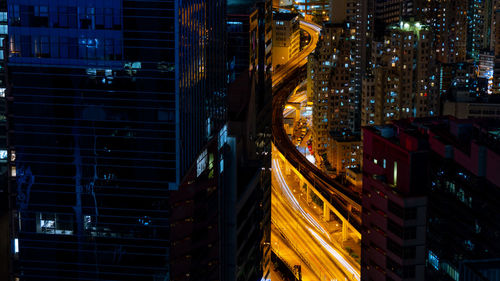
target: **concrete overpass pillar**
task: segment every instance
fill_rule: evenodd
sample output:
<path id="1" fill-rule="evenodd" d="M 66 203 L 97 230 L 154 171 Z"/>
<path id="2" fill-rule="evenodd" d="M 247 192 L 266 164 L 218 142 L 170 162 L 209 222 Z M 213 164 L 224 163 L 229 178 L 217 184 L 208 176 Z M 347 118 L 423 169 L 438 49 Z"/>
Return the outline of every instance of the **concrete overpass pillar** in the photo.
<path id="1" fill-rule="evenodd" d="M 306 202 L 309 203 L 311 199 L 310 198 L 310 194 L 309 196 L 310 189 L 308 185 L 306 183 Z"/>
<path id="2" fill-rule="evenodd" d="M 330 210 L 328 206 L 327 207 L 327 202 L 323 202 L 323 220 L 324 218 L 325 222 L 329 222 L 331 219 L 330 214 Z"/>
<path id="3" fill-rule="evenodd" d="M 291 172 L 290 163 L 288 162 L 286 162 L 285 167 L 285 174 L 288 176 L 290 176 Z"/>
<path id="4" fill-rule="evenodd" d="M 342 220 L 342 242 L 346 241 L 347 240 L 348 230 L 348 222 L 344 220 Z"/>

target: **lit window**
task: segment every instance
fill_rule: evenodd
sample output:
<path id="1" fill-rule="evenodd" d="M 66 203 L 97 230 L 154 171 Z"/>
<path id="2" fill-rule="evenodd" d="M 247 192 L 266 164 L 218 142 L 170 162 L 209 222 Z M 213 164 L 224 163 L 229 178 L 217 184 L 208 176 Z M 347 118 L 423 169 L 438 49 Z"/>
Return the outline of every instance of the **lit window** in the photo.
<path id="1" fill-rule="evenodd" d="M 19 253 L 19 243 L 18 238 L 15 238 L 14 241 L 14 252 L 15 254 Z"/>
<path id="2" fill-rule="evenodd" d="M 7 156 L 8 156 L 7 150 L 0 150 L 0 160 L 7 160 Z"/>
<path id="3" fill-rule="evenodd" d="M 200 155 L 197 160 L 197 177 L 206 169 L 207 163 L 207 150 L 205 149 Z"/>
<path id="4" fill-rule="evenodd" d="M 429 250 L 428 257 L 429 262 L 432 266 L 433 267 L 437 270 L 439 270 L 439 259 L 433 252 Z"/>
<path id="5" fill-rule="evenodd" d="M 398 167 L 396 160 L 394 163 L 393 177 L 394 181 L 393 179 L 393 185 L 395 186 L 397 185 Z"/>
<path id="6" fill-rule="evenodd" d="M 72 215 L 59 214 L 51 213 L 38 213 L 36 218 L 37 228 L 37 233 L 49 234 L 64 235 L 73 235 L 73 222 Z"/>

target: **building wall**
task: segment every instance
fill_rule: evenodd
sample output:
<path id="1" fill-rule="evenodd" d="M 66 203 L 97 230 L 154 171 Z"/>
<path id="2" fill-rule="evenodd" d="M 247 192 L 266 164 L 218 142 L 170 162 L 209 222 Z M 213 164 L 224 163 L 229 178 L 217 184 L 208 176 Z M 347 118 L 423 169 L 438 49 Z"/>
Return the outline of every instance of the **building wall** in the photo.
<path id="1" fill-rule="evenodd" d="M 425 155 L 418 151 L 409 151 L 403 147 L 399 147 L 398 143 L 391 141 L 393 132 L 386 138 L 375 128 L 366 128 L 363 132 L 363 193 L 362 197 L 363 211 L 362 253 L 361 272 L 363 280 L 424 280 L 425 267 L 426 215 L 426 201 L 421 183 L 425 183 L 424 170 L 426 160 Z M 419 173 L 416 169 L 422 169 Z M 421 180 L 415 180 L 418 176 Z M 409 143 L 413 142 L 410 138 Z"/>
<path id="2" fill-rule="evenodd" d="M 376 122 L 380 124 L 381 120 L 375 120 L 375 116 L 381 116 L 381 112 L 376 114 L 376 108 L 378 104 L 376 103 L 375 94 L 376 93 L 375 88 L 375 78 L 371 75 L 363 79 L 362 99 L 361 116 L 362 116 L 361 121 L 361 126 L 365 126 L 372 125 Z"/>
<path id="3" fill-rule="evenodd" d="M 300 46 L 300 34 L 299 21 L 298 17 L 289 17 L 281 16 L 278 14 L 273 21 L 273 46 L 272 50 L 273 64 L 273 68 L 275 68 L 279 65 L 283 65 L 296 55 L 298 54 Z"/>
<path id="4" fill-rule="evenodd" d="M 328 159 L 332 166 L 336 171 L 337 175 L 345 173 L 347 168 L 358 168 L 361 166 L 362 150 L 362 142 L 358 139 L 360 138 L 346 139 L 347 140 L 332 138 L 329 145 L 331 148 L 328 152 Z"/>
<path id="5" fill-rule="evenodd" d="M 443 115 L 450 115 L 460 119 L 481 118 L 500 118 L 500 104 L 481 103 L 477 103 L 457 102 L 446 101 L 443 106 Z"/>

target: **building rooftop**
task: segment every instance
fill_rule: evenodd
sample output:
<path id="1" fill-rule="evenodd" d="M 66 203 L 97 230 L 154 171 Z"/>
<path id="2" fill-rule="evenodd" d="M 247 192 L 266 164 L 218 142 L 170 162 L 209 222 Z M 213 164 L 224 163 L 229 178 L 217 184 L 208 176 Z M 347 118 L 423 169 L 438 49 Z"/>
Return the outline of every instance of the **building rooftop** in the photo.
<path id="1" fill-rule="evenodd" d="M 418 139 L 424 140 L 430 137 L 446 145 L 450 145 L 467 153 L 470 153 L 470 147 L 472 142 L 482 145 L 495 152 L 500 154 L 500 121 L 493 119 L 457 119 L 451 116 L 441 117 L 415 118 L 396 121 L 392 124 L 379 126 L 365 127 L 365 129 L 369 130 L 396 144 L 400 144 L 400 138 L 402 134 Z"/>
<path id="2" fill-rule="evenodd" d="M 389 28 L 391 29 L 395 29 L 403 31 L 410 31 L 416 34 L 417 34 L 422 30 L 429 30 L 429 27 L 426 25 L 419 23 L 421 22 L 411 20 L 409 21 L 402 21 L 398 24 L 390 26 Z"/>

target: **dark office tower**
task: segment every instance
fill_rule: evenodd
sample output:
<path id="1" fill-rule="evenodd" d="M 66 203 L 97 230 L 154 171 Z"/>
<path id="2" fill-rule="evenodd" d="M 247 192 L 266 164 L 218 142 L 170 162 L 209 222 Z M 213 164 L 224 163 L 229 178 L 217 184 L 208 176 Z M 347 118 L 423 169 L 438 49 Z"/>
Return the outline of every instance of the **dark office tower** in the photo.
<path id="1" fill-rule="evenodd" d="M 9 256 L 10 243 L 9 240 L 9 230 L 8 225 L 9 221 L 8 210 L 8 190 L 7 186 L 8 178 L 8 158 L 6 136 L 5 97 L 6 85 L 6 62 L 8 46 L 7 25 L 7 6 L 5 1 L 0 1 L 0 278 L 7 278 L 8 274 Z"/>
<path id="2" fill-rule="evenodd" d="M 270 241 L 271 211 L 270 207 L 271 189 L 271 176 L 270 172 L 271 154 L 271 127 L 272 97 L 271 93 L 272 47 L 272 1 L 268 0 L 256 1 L 246 1 L 228 1 L 227 11 L 228 15 L 228 60 L 241 63 L 235 65 L 234 72 L 234 79 L 228 88 L 228 136 L 235 142 L 226 146 L 234 157 L 236 176 L 233 182 L 235 187 L 231 198 L 226 196 L 226 202 L 234 202 L 234 209 L 226 209 L 226 219 L 234 222 L 234 271 L 236 280 L 242 281 L 249 280 L 270 279 Z"/>
<path id="3" fill-rule="evenodd" d="M 11 280 L 165 280 L 169 278 L 169 190 L 178 188 L 187 170 L 197 158 L 211 136 L 215 136 L 225 114 L 222 101 L 225 95 L 224 56 L 223 38 L 225 1 L 146 1 L 126 0 L 48 1 L 8 0 L 9 34 L 8 136 L 9 173 L 10 177 L 12 260 Z"/>
<path id="4" fill-rule="evenodd" d="M 246 66 L 229 86 L 228 91 L 229 125 L 227 134 L 235 139 L 233 147 L 235 154 L 236 174 L 234 199 L 236 212 L 229 210 L 235 221 L 236 245 L 235 252 L 236 280 L 243 280 L 270 279 L 270 241 L 271 211 L 270 207 L 271 189 L 271 176 L 270 172 L 271 156 L 271 129 L 272 95 L 271 90 L 272 50 L 272 29 L 273 17 L 271 0 L 248 1 L 228 1 L 228 14 L 232 21 L 238 18 L 243 19 L 243 32 L 239 33 L 228 31 L 228 41 L 239 41 L 244 44 L 238 45 L 234 44 L 228 45 L 228 53 L 235 54 L 236 60 L 244 61 L 249 59 Z M 241 40 L 249 35 L 250 40 Z M 250 23 L 247 30 L 246 22 Z"/>
<path id="5" fill-rule="evenodd" d="M 270 72 L 271 68 L 269 16 L 271 12 L 270 1 L 227 1 L 226 18 L 227 58 L 228 104 L 228 122 L 204 148 L 188 172 L 178 191 L 172 192 L 170 199 L 172 210 L 170 219 L 171 231 L 171 280 L 259 280 L 269 278 L 270 256 L 269 242 L 270 228 L 270 145 L 269 141 L 271 94 Z"/>

